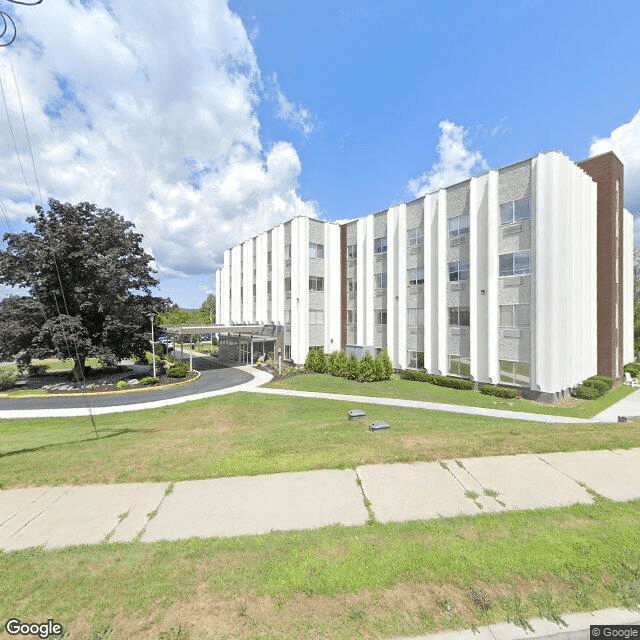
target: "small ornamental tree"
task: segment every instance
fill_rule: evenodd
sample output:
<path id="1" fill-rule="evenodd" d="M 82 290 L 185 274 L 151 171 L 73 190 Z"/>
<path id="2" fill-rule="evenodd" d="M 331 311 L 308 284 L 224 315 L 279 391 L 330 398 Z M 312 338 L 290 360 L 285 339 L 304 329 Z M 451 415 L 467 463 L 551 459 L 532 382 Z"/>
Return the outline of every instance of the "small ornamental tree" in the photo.
<path id="1" fill-rule="evenodd" d="M 319 373 L 327 373 L 327 359 L 323 349 L 317 349 L 316 352 L 316 361 L 315 359 L 316 368 L 315 370 Z"/>
<path id="2" fill-rule="evenodd" d="M 327 361 L 328 373 L 335 376 L 341 377 L 347 374 L 347 368 L 348 358 L 345 352 L 341 350 L 337 350 L 332 352 Z"/>
<path id="3" fill-rule="evenodd" d="M 316 372 L 316 361 L 317 363 L 316 357 L 317 351 L 314 349 L 309 349 L 305 362 L 305 368 L 307 371 Z"/>
<path id="4" fill-rule="evenodd" d="M 359 364 L 358 377 L 361 381 L 369 382 L 376 379 L 376 369 L 374 360 L 371 355 L 367 352 L 363 357 Z"/>
<path id="5" fill-rule="evenodd" d="M 390 379 L 393 372 L 393 365 L 386 349 L 383 349 L 376 357 L 377 364 L 380 368 L 381 374 L 380 380 L 386 380 Z"/>
<path id="6" fill-rule="evenodd" d="M 353 352 L 349 357 L 347 362 L 346 373 L 348 378 L 352 380 L 358 379 L 359 373 L 359 363 L 356 355 Z"/>

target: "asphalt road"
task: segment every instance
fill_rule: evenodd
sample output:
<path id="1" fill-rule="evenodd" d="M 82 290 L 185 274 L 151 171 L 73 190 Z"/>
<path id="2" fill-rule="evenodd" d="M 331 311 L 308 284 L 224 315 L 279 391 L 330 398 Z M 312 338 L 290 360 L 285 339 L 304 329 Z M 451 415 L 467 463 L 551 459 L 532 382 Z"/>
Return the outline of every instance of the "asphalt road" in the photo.
<path id="1" fill-rule="evenodd" d="M 96 407 L 109 407 L 143 403 L 182 397 L 218 390 L 238 385 L 250 381 L 253 377 L 246 372 L 233 368 L 211 368 L 210 357 L 193 356 L 193 368 L 201 372 L 201 378 L 196 382 L 165 389 L 159 388 L 154 390 L 103 394 L 97 393 L 92 393 L 85 396 L 59 394 L 40 397 L 27 396 L 14 398 L 0 398 L 0 410 L 41 409 L 62 409 Z"/>

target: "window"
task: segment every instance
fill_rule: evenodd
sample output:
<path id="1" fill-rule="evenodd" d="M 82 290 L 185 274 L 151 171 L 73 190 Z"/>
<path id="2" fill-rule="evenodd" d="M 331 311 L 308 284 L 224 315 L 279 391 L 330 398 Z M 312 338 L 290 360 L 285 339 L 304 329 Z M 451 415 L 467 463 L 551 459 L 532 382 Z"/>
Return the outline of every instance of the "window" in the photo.
<path id="1" fill-rule="evenodd" d="M 291 244 L 286 244 L 284 248 L 284 254 L 285 260 L 291 260 Z"/>
<path id="2" fill-rule="evenodd" d="M 347 310 L 347 324 L 351 325 L 356 324 L 357 324 L 357 311 L 355 310 Z"/>
<path id="3" fill-rule="evenodd" d="M 530 363 L 500 360 L 500 382 L 522 386 L 529 386 L 531 381 L 530 372 Z"/>
<path id="4" fill-rule="evenodd" d="M 272 283 L 271 281 L 267 281 L 267 295 L 270 296 L 271 296 L 272 292 Z"/>
<path id="5" fill-rule="evenodd" d="M 452 262 L 448 264 L 449 272 L 449 281 L 451 282 L 468 280 L 469 274 L 469 260 L 463 260 L 459 261 Z"/>
<path id="6" fill-rule="evenodd" d="M 284 323 L 287 324 L 291 324 L 291 310 L 289 309 L 285 309 L 284 312 Z"/>
<path id="7" fill-rule="evenodd" d="M 375 285 L 376 289 L 383 289 L 387 287 L 387 274 L 385 273 L 378 273 L 380 274 L 375 274 Z"/>
<path id="8" fill-rule="evenodd" d="M 379 254 L 387 252 L 387 237 L 386 235 L 379 238 L 374 239 L 374 254 Z"/>
<path id="9" fill-rule="evenodd" d="M 520 304 L 518 305 L 500 305 L 500 326 L 505 327 L 524 327 L 530 325 L 530 304 Z"/>
<path id="10" fill-rule="evenodd" d="M 415 369 L 424 368 L 424 353 L 416 351 L 407 351 L 408 368 Z"/>
<path id="11" fill-rule="evenodd" d="M 285 345 L 284 350 L 284 359 L 287 360 L 291 360 L 291 345 Z"/>
<path id="12" fill-rule="evenodd" d="M 374 325 L 387 325 L 387 309 L 374 309 Z"/>
<path id="13" fill-rule="evenodd" d="M 424 284 L 424 270 L 423 266 L 418 268 L 414 268 L 408 269 L 407 273 L 408 285 L 420 285 Z"/>
<path id="14" fill-rule="evenodd" d="M 500 276 L 503 277 L 508 276 L 529 275 L 530 271 L 530 250 L 526 250 L 507 254 L 499 255 L 500 267 Z"/>
<path id="15" fill-rule="evenodd" d="M 256 296 L 256 285 L 255 282 L 252 286 L 253 294 L 254 299 Z"/>
<path id="16" fill-rule="evenodd" d="M 317 276 L 309 276 L 309 291 L 315 291 L 320 292 L 324 291 L 324 278 Z"/>
<path id="17" fill-rule="evenodd" d="M 357 257 L 357 244 L 347 245 L 347 257 L 349 260 L 358 258 Z"/>
<path id="18" fill-rule="evenodd" d="M 470 326 L 470 311 L 469 307 L 448 307 L 449 323 L 450 326 Z"/>
<path id="19" fill-rule="evenodd" d="M 462 215 L 448 219 L 448 233 L 449 237 L 454 237 L 469 234 L 470 230 L 470 218 L 469 214 Z"/>
<path id="20" fill-rule="evenodd" d="M 423 245 L 424 236 L 423 235 L 423 230 L 420 228 L 416 228 L 414 229 L 409 229 L 407 232 L 407 243 L 409 247 L 418 247 Z"/>
<path id="21" fill-rule="evenodd" d="M 321 244 L 311 243 L 310 241 L 309 246 L 309 258 L 317 258 L 321 259 L 324 258 L 324 246 Z"/>
<path id="22" fill-rule="evenodd" d="M 408 308 L 407 311 L 407 325 L 411 327 L 424 327 L 424 308 Z"/>
<path id="23" fill-rule="evenodd" d="M 270 267 L 272 266 L 272 253 L 273 252 L 269 251 L 267 253 L 267 266 Z"/>
<path id="24" fill-rule="evenodd" d="M 309 309 L 309 324 L 324 324 L 324 311 L 321 309 Z"/>
<path id="25" fill-rule="evenodd" d="M 508 224 L 530 219 L 531 218 L 530 201 L 527 197 L 527 199 L 518 200 L 500 205 L 501 224 Z"/>
<path id="26" fill-rule="evenodd" d="M 357 292 L 357 279 L 352 277 L 347 279 L 347 290 L 349 293 L 353 293 Z"/>
<path id="27" fill-rule="evenodd" d="M 449 371 L 451 374 L 463 377 L 470 377 L 470 357 L 468 356 L 449 355 Z"/>

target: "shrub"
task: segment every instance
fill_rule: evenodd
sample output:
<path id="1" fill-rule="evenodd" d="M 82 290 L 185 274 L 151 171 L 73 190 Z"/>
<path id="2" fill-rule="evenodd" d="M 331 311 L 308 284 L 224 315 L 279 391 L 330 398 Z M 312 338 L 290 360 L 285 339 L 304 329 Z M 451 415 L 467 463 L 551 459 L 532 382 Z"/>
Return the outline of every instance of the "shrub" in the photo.
<path id="1" fill-rule="evenodd" d="M 589 381 L 600 381 L 606 383 L 609 391 L 613 386 L 614 382 L 613 378 L 608 377 L 604 376 L 596 375 L 592 376 L 586 380 L 585 379 L 585 383 Z M 640 367 L 639 370 L 640 372 Z"/>
<path id="2" fill-rule="evenodd" d="M 597 398 L 600 394 L 596 388 L 589 386 L 579 385 L 574 391 L 574 396 L 581 399 L 586 399 L 588 400 Z"/>
<path id="3" fill-rule="evenodd" d="M 627 364 L 624 366 L 624 371 L 629 373 L 633 376 L 637 378 L 640 373 L 640 363 L 636 362 L 632 362 Z"/>
<path id="4" fill-rule="evenodd" d="M 610 388 L 607 383 L 601 380 L 591 379 L 586 379 L 582 384 L 583 387 L 589 387 L 594 388 L 598 392 L 598 396 L 604 395 Z"/>
<path id="5" fill-rule="evenodd" d="M 359 364 L 358 369 L 358 379 L 362 381 L 368 382 L 372 381 L 376 379 L 376 371 L 374 359 L 372 357 L 369 353 L 365 353 L 365 354 Z"/>
<path id="6" fill-rule="evenodd" d="M 18 380 L 18 376 L 12 371 L 4 371 L 0 370 L 0 390 L 6 390 L 12 388 Z"/>
<path id="7" fill-rule="evenodd" d="M 327 373 L 327 359 L 323 349 L 317 349 L 316 352 L 316 371 L 319 373 Z"/>
<path id="8" fill-rule="evenodd" d="M 386 349 L 383 349 L 376 357 L 376 367 L 378 374 L 378 380 L 388 380 L 393 372 L 393 365 Z"/>
<path id="9" fill-rule="evenodd" d="M 435 375 L 437 376 L 432 376 L 432 383 L 440 386 L 463 390 L 474 390 L 474 382 L 470 380 L 445 376 Z"/>
<path id="10" fill-rule="evenodd" d="M 155 383 L 159 382 L 159 378 L 155 377 L 145 377 L 140 380 L 140 384 L 145 386 L 148 385 L 157 384 Z"/>
<path id="11" fill-rule="evenodd" d="M 509 388 L 496 386 L 486 384 L 488 385 L 483 385 L 480 389 L 481 394 L 490 395 L 503 398 L 508 398 L 510 399 L 517 398 L 518 394 L 518 390 Z"/>
<path id="12" fill-rule="evenodd" d="M 167 372 L 167 376 L 173 378 L 181 378 L 186 376 L 189 370 L 189 365 L 183 361 L 179 361 L 174 364 L 169 368 Z"/>
<path id="13" fill-rule="evenodd" d="M 309 349 L 307 356 L 305 360 L 305 370 L 313 372 L 317 371 L 316 370 L 316 359 L 317 349 Z"/>
<path id="14" fill-rule="evenodd" d="M 124 380 L 118 380 L 116 384 L 116 388 L 120 390 L 127 389 L 128 387 L 128 383 Z"/>
<path id="15" fill-rule="evenodd" d="M 423 382 L 431 382 L 433 376 L 423 371 L 409 370 L 405 370 L 401 372 L 399 377 L 403 379 L 408 380 Z"/>
<path id="16" fill-rule="evenodd" d="M 32 363 L 27 366 L 28 373 L 33 376 L 39 376 L 44 374 L 49 368 L 50 364 L 38 364 Z"/>
<path id="17" fill-rule="evenodd" d="M 345 352 L 341 350 L 334 350 L 329 356 L 327 360 L 327 371 L 332 375 L 341 377 L 347 373 L 348 358 Z"/>
<path id="18" fill-rule="evenodd" d="M 359 373 L 359 363 L 356 355 L 353 353 L 348 357 L 347 368 L 346 373 L 348 378 L 352 380 L 357 380 Z"/>

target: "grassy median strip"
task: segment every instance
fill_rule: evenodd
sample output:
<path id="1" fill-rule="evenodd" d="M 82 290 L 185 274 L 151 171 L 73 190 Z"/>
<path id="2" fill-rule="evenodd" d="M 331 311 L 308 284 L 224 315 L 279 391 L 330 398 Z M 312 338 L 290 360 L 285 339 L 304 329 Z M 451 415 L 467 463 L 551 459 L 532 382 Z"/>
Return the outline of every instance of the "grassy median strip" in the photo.
<path id="1" fill-rule="evenodd" d="M 640 607 L 640 500 L 622 504 L 599 499 L 592 505 L 388 525 L 372 524 L 352 528 L 331 527 L 320 530 L 212 540 L 191 539 L 183 542 L 108 544 L 51 551 L 29 550 L 0 555 L 3 613 L 26 621 L 53 618 L 71 631 L 70 637 L 94 637 L 96 630 L 113 628 L 109 640 L 166 639 L 168 630 L 182 628 L 180 638 L 191 640 L 275 638 L 296 640 L 308 638 L 348 639 L 410 635 L 484 625 L 508 619 L 524 626 L 528 618 L 542 616 L 560 623 L 560 613 L 617 606 Z"/>
<path id="2" fill-rule="evenodd" d="M 482 394 L 478 391 L 457 390 L 427 383 L 405 380 L 393 380 L 365 383 L 323 374 L 305 374 L 274 381 L 264 386 L 275 388 L 353 395 L 387 397 L 457 405 L 461 405 L 522 412 L 583 418 L 591 418 L 637 389 L 627 386 L 619 386 L 601 397 L 593 400 L 583 400 L 570 398 L 559 404 L 549 404 L 521 399 L 507 400 Z"/>
<path id="3" fill-rule="evenodd" d="M 363 422 L 347 421 L 347 412 L 355 404 L 339 401 L 237 393 L 160 409 L 96 416 L 97 440 L 88 417 L 5 420 L 0 429 L 0 488 L 32 486 L 143 481 L 170 481 L 319 469 L 353 468 L 362 464 L 424 461 L 491 455 L 640 447 L 640 424 L 634 422 L 605 424 L 549 424 L 377 405 L 358 405 L 368 412 Z M 375 420 L 389 421 L 391 428 L 383 433 L 370 433 L 366 425 Z"/>

